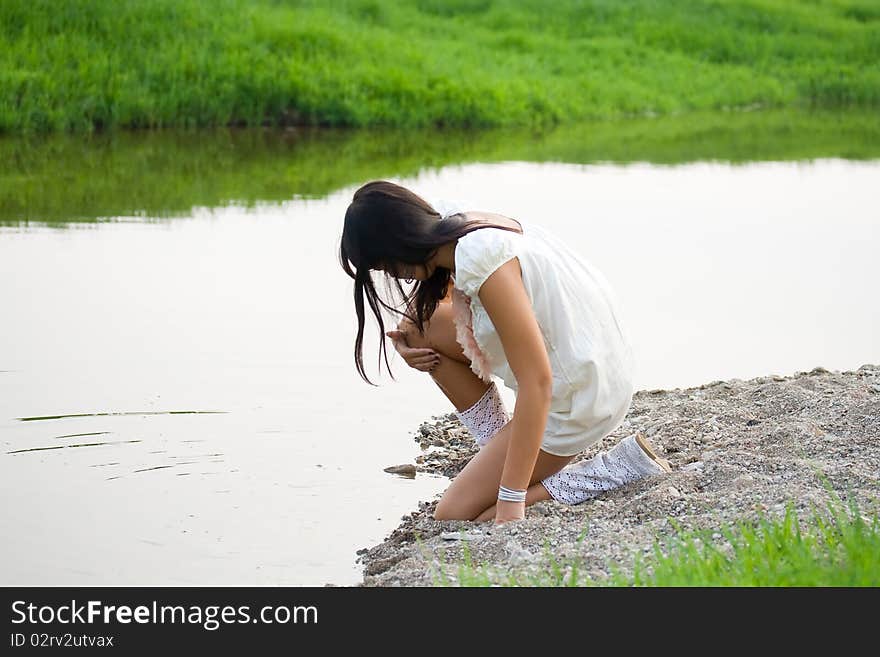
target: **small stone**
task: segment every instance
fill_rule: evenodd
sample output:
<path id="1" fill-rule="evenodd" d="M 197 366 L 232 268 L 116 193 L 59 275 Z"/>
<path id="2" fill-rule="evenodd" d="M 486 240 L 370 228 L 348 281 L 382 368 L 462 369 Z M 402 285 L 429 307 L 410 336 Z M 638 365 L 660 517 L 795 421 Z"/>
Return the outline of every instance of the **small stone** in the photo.
<path id="1" fill-rule="evenodd" d="M 391 466 L 384 468 L 384 472 L 395 474 L 410 478 L 414 478 L 416 475 L 416 466 L 412 464 L 403 464 L 401 465 Z"/>
<path id="2" fill-rule="evenodd" d="M 509 555 L 510 561 L 514 564 L 518 564 L 531 561 L 534 555 L 528 550 L 522 547 L 519 543 L 512 539 L 508 540 L 506 548 Z"/>
<path id="3" fill-rule="evenodd" d="M 698 460 L 687 464 L 682 467 L 681 470 L 686 471 L 701 470 L 705 467 L 703 461 Z"/>
<path id="4" fill-rule="evenodd" d="M 477 541 L 483 539 L 483 535 L 477 533 L 455 532 L 443 532 L 440 536 L 441 540 L 452 541 L 460 540 L 465 541 Z"/>
<path id="5" fill-rule="evenodd" d="M 674 498 L 678 498 L 682 497 L 682 494 L 678 489 L 673 486 L 669 486 L 667 490 L 670 496 Z"/>
<path id="6" fill-rule="evenodd" d="M 759 425 L 760 421 L 756 419 L 751 419 L 746 422 L 746 426 L 754 426 Z"/>
<path id="7" fill-rule="evenodd" d="M 733 485 L 739 488 L 745 488 L 749 486 L 754 483 L 755 479 L 754 477 L 748 474 L 744 474 L 739 476 L 733 481 Z"/>

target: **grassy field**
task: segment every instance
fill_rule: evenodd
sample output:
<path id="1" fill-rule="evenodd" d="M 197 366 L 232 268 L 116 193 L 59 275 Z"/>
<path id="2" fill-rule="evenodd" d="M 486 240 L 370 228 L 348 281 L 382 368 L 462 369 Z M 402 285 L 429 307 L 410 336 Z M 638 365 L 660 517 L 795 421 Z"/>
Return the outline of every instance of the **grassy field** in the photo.
<path id="1" fill-rule="evenodd" d="M 154 0 L 139 2 L 112 0 L 4 0 L 0 5 L 0 132 L 84 130 L 110 126 L 143 127 L 291 124 L 336 126 L 459 127 L 544 126 L 580 120 L 760 106 L 877 107 L 880 103 L 880 3 L 868 0 L 584 0 L 423 0 L 211 0 Z"/>
<path id="2" fill-rule="evenodd" d="M 123 216 L 142 216 L 147 221 L 190 214 L 193 207 L 215 207 L 233 203 L 250 206 L 260 201 L 275 202 L 296 198 L 322 198 L 336 190 L 371 179 L 409 177 L 426 168 L 481 162 L 528 161 L 578 164 L 648 162 L 673 165 L 696 161 L 746 162 L 808 160 L 818 158 L 874 159 L 880 157 L 880 119 L 874 111 L 803 112 L 785 109 L 756 112 L 696 112 L 689 115 L 566 124 L 540 132 L 529 129 L 413 129 L 329 130 L 223 129 L 191 131 L 108 131 L 98 134 L 0 137 L 0 225 L 52 224 L 60 227 L 71 223 Z"/>

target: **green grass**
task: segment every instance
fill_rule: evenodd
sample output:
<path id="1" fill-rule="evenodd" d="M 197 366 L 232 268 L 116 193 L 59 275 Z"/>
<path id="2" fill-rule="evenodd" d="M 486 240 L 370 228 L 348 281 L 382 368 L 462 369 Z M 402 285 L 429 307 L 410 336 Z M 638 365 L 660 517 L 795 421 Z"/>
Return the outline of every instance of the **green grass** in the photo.
<path id="1" fill-rule="evenodd" d="M 544 126 L 583 120 L 760 106 L 877 107 L 880 103 L 880 4 L 867 0 L 584 0 L 556 0 L 549 11 L 545 0 L 172 0 L 129 1 L 113 0 L 4 0 L 0 5 L 0 132 L 87 130 L 108 126 L 142 127 L 301 124 L 332 126 L 463 127 Z"/>
<path id="2" fill-rule="evenodd" d="M 569 124 L 540 132 L 528 129 L 465 130 L 449 129 L 294 130 L 108 131 L 101 134 L 0 137 L 0 225 L 50 224 L 58 226 L 121 216 L 141 216 L 147 221 L 191 214 L 192 208 L 283 201 L 293 198 L 323 198 L 338 189 L 361 184 L 368 179 L 412 176 L 425 169 L 475 162 L 531 161 L 588 164 L 600 162 L 678 164 L 695 161 L 749 162 L 831 158 L 870 159 L 880 157 L 880 115 L 869 111 L 823 112 L 777 110 L 757 112 L 702 112 L 689 115 Z"/>
<path id="3" fill-rule="evenodd" d="M 812 518 L 803 524 L 790 503 L 782 520 L 762 518 L 757 526 L 740 522 L 733 529 L 726 527 L 720 532 L 728 545 L 715 545 L 710 532 L 684 532 L 666 554 L 656 547 L 652 569 L 645 568 L 640 556 L 632 578 L 616 573 L 611 580 L 614 585 L 666 586 L 880 586 L 880 522 L 876 516 L 871 519 L 863 518 L 855 508 L 850 515 L 842 515 L 833 510 L 823 514 L 815 510 Z"/>
<path id="4" fill-rule="evenodd" d="M 597 580 L 584 573 L 578 559 L 557 561 L 545 545 L 544 567 L 525 573 L 510 568 L 499 574 L 485 564 L 475 565 L 465 542 L 463 562 L 457 565 L 443 564 L 432 573 L 435 586 L 530 586 L 559 587 L 566 586 L 755 587 L 880 586 L 880 520 L 875 512 L 872 518 L 864 518 L 856 502 L 850 502 L 848 512 L 842 503 L 831 501 L 823 511 L 813 507 L 811 517 L 804 520 L 798 518 L 794 505 L 789 503 L 782 518 L 759 515 L 757 522 L 744 520 L 709 531 L 685 531 L 676 525 L 674 536 L 655 540 L 650 557 L 633 554 L 632 568 L 625 571 L 616 564 L 609 564 L 610 576 Z M 587 538 L 586 529 L 579 538 L 579 545 Z"/>

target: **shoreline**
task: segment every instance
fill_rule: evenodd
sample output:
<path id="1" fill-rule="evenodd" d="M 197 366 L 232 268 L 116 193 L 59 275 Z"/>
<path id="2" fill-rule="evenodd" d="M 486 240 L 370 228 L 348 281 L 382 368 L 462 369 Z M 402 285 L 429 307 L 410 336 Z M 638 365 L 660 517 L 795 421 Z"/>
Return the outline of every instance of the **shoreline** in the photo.
<path id="1" fill-rule="evenodd" d="M 713 529 L 722 524 L 756 520 L 762 516 L 783 516 L 790 501 L 802 520 L 815 508 L 822 509 L 834 497 L 823 485 L 824 478 L 841 501 L 855 500 L 864 515 L 878 514 L 880 477 L 880 365 L 866 364 L 854 371 L 829 371 L 821 367 L 787 376 L 772 375 L 746 380 L 715 381 L 692 388 L 637 391 L 625 421 L 611 434 L 575 458 L 587 459 L 636 431 L 644 431 L 662 458 L 669 459 L 674 472 L 633 482 L 575 506 L 545 500 L 527 508 L 525 520 L 495 527 L 492 522 L 436 521 L 430 517 L 437 500 L 423 501 L 378 545 L 357 550 L 357 562 L 363 566 L 362 586 L 431 586 L 442 580 L 456 586 L 459 565 L 469 562 L 483 566 L 493 582 L 505 582 L 512 571 L 526 576 L 550 571 L 556 561 L 577 557 L 583 571 L 598 582 L 616 571 L 630 574 L 635 554 L 649 555 L 653 544 L 683 530 Z M 476 451 L 469 433 L 451 412 L 424 422 L 415 433 L 424 453 L 416 459 L 416 472 L 455 476 Z"/>

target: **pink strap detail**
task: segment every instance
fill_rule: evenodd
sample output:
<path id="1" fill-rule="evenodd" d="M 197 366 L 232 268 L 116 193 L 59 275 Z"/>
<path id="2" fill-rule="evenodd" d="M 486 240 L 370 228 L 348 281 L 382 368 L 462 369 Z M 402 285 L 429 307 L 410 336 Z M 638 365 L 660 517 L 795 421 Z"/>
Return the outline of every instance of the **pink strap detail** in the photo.
<path id="1" fill-rule="evenodd" d="M 453 286 L 452 296 L 453 318 L 456 330 L 456 339 L 461 346 L 465 356 L 470 359 L 472 371 L 480 378 L 487 383 L 492 383 L 491 366 L 486 356 L 480 349 L 474 336 L 472 324 L 471 299 L 464 292 Z"/>

